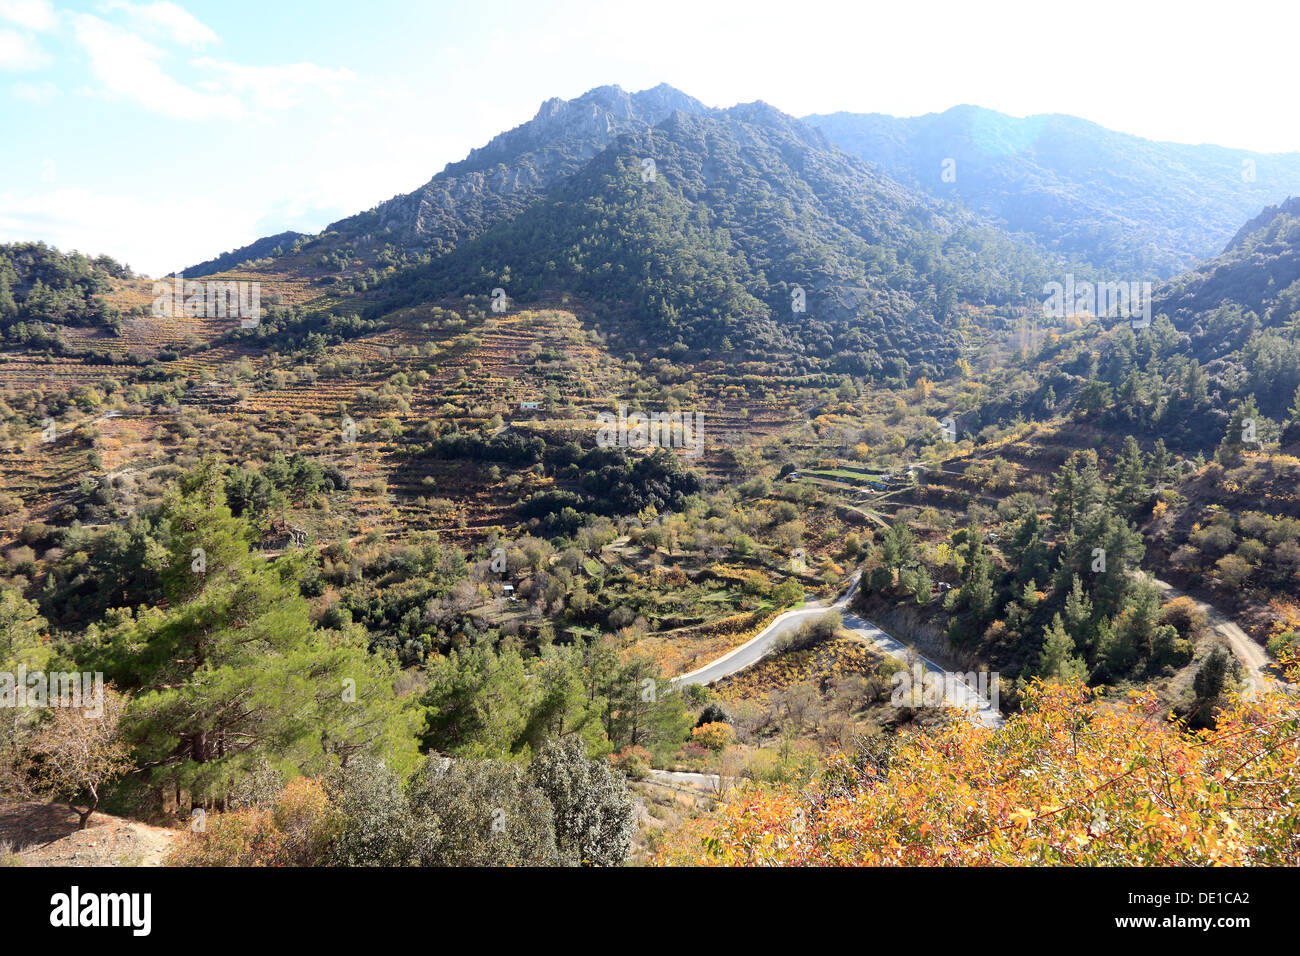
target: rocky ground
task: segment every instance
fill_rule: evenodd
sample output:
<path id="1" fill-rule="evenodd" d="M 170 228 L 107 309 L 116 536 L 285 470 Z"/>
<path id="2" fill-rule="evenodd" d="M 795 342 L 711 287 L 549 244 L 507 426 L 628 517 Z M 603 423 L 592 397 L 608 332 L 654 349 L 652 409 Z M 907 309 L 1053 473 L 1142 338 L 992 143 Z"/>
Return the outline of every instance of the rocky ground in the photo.
<path id="1" fill-rule="evenodd" d="M 161 866 L 177 835 L 175 831 L 97 812 L 91 818 L 86 830 L 77 830 L 78 818 L 66 805 L 34 802 L 0 805 L 0 862 L 25 866 Z"/>

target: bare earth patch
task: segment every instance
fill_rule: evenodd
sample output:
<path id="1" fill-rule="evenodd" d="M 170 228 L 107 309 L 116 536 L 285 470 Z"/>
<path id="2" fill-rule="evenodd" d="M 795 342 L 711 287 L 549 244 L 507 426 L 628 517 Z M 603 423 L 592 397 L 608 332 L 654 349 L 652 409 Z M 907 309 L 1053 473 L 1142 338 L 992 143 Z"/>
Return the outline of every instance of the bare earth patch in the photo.
<path id="1" fill-rule="evenodd" d="M 9 844 L 23 866 L 162 866 L 177 835 L 176 831 L 98 812 L 94 813 L 86 830 L 77 830 L 77 816 L 64 804 L 25 802 L 0 806 L 0 845 Z"/>

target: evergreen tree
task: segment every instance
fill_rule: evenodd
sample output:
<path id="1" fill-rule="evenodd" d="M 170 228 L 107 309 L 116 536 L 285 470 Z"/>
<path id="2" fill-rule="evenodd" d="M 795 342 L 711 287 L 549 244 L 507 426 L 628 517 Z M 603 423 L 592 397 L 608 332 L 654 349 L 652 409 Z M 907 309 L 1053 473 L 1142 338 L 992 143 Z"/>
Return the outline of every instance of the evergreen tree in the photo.
<path id="1" fill-rule="evenodd" d="M 932 580 L 926 566 L 922 563 L 918 568 L 914 577 L 913 591 L 916 601 L 920 605 L 928 605 L 931 599 Z"/>
<path id="2" fill-rule="evenodd" d="M 18 314 L 18 306 L 12 292 L 9 278 L 7 272 L 0 270 L 0 322 L 7 322 L 16 318 Z"/>
<path id="3" fill-rule="evenodd" d="M 1213 725 L 1213 713 L 1235 664 L 1224 649 L 1216 646 L 1205 659 L 1192 680 L 1194 696 L 1189 722 L 1196 727 L 1207 727 Z"/>
<path id="4" fill-rule="evenodd" d="M 1115 497 L 1121 509 L 1128 514 L 1135 513 L 1148 497 L 1147 476 L 1140 449 L 1132 435 L 1126 437 L 1115 465 Z"/>
<path id="5" fill-rule="evenodd" d="M 1102 483 L 1097 463 L 1096 453 L 1091 450 L 1074 453 L 1058 472 L 1053 495 L 1053 523 L 1058 532 L 1072 530 L 1101 503 L 1104 497 Z"/>
<path id="6" fill-rule="evenodd" d="M 1261 414 L 1256 403 L 1255 396 L 1251 394 L 1237 404 L 1231 415 L 1222 441 L 1215 455 L 1222 464 L 1229 464 L 1236 461 L 1244 450 L 1257 449 L 1273 437 L 1274 426 L 1272 422 Z"/>
<path id="7" fill-rule="evenodd" d="M 364 638 L 355 633 L 333 633 L 316 629 L 298 587 L 299 566 L 286 555 L 273 564 L 248 548 L 249 528 L 229 513 L 217 468 L 207 462 L 178 482 L 162 513 L 169 549 L 159 557 L 167 607 L 124 618 L 85 651 L 118 687 L 136 692 L 122 725 L 155 782 L 191 792 L 196 802 L 222 802 L 232 783 L 265 760 L 293 772 L 318 773 L 361 752 L 378 752 L 399 768 L 415 761 L 414 716 L 393 695 L 394 671 L 387 661 L 369 654 Z"/>
<path id="8" fill-rule="evenodd" d="M 1066 683 L 1084 679 L 1086 667 L 1083 661 L 1075 652 L 1075 641 L 1066 630 L 1059 613 L 1054 615 L 1051 624 L 1045 634 L 1038 665 L 1038 676 Z"/>
<path id="9" fill-rule="evenodd" d="M 1064 606 L 1064 622 L 1067 630 L 1074 640 L 1077 647 L 1092 649 L 1096 635 L 1093 623 L 1093 605 L 1084 590 L 1081 576 L 1074 574 L 1071 589 Z"/>
<path id="10" fill-rule="evenodd" d="M 1154 444 L 1153 449 L 1148 459 L 1147 468 L 1148 479 L 1158 491 L 1169 479 L 1170 457 L 1163 438 L 1158 438 Z"/>
<path id="11" fill-rule="evenodd" d="M 978 621 L 983 622 L 992 616 L 995 602 L 994 571 L 991 555 L 986 547 L 977 529 L 972 528 L 968 532 L 969 550 L 965 572 L 965 582 L 961 590 L 961 596 Z"/>

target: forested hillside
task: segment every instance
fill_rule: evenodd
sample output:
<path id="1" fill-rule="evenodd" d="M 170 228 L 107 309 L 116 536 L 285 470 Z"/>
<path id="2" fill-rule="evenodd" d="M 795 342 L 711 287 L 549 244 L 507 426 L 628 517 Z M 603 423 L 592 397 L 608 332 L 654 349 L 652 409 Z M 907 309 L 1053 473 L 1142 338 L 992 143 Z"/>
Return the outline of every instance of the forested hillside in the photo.
<path id="1" fill-rule="evenodd" d="M 42 243 L 0 244 L 0 331 L 6 343 L 17 345 L 48 343 L 59 326 L 120 328 L 120 314 L 102 298 L 116 279 L 130 278 L 130 270 L 106 256 L 91 258 L 75 253 L 65 254 Z"/>
<path id="2" fill-rule="evenodd" d="M 217 282 L 257 283 L 263 307 L 252 321 L 196 308 L 154 310 L 154 283 L 115 263 L 28 243 L 0 246 L 0 670 L 102 674 L 103 714 L 41 705 L 0 721 L 0 818 L 57 798 L 85 823 L 104 811 L 174 829 L 173 865 L 1069 864 L 1295 863 L 1295 704 L 1288 665 L 1300 647 L 1300 461 L 1300 207 L 1295 199 L 1239 216 L 1212 257 L 1156 287 L 1150 325 L 1114 315 L 1044 315 L 1043 285 L 1087 264 L 1154 274 L 1185 260 L 1219 220 L 1188 224 L 1225 195 L 1201 187 L 1201 166 L 1151 198 L 1172 203 L 1170 223 L 1126 244 L 1161 151 L 1087 188 L 1020 186 L 1023 125 L 994 122 L 1006 158 L 987 172 L 1043 229 L 1015 228 L 1007 208 L 950 202 L 832 144 L 826 133 L 760 102 L 713 110 L 666 86 L 635 94 L 604 86 L 541 111 L 416 190 L 310 237 L 274 236 L 196 267 Z M 1079 179 L 1123 142 L 1055 122 L 1038 131 L 1077 146 Z"/>
<path id="3" fill-rule="evenodd" d="M 988 215 L 1014 233 L 1031 235 L 1047 250 L 1092 263 L 1098 269 L 1127 278 L 1169 278 L 1219 251 L 1242 223 L 1264 206 L 1300 193 L 1300 154 L 1264 154 L 1215 146 L 1163 143 L 1113 131 L 1075 117 L 1053 114 L 1019 118 L 965 104 L 943 112 L 905 118 L 874 114 L 838 113 L 806 117 L 836 145 L 867 160 L 898 181 Z"/>
<path id="4" fill-rule="evenodd" d="M 437 260 L 405 271 L 380 286 L 372 315 L 421 301 L 488 292 L 496 286 L 522 304 L 568 293 L 613 321 L 605 323 L 623 344 L 635 347 L 651 338 L 741 360 L 791 352 L 824 358 L 831 370 L 870 375 L 944 375 L 956 357 L 956 306 L 1017 306 L 1053 271 L 1049 261 L 964 213 L 941 209 L 828 146 L 809 128 L 761 103 L 707 115 L 677 113 L 651 129 L 622 136 L 533 207 Z M 643 176 L 645 162 L 653 162 L 653 177 Z"/>

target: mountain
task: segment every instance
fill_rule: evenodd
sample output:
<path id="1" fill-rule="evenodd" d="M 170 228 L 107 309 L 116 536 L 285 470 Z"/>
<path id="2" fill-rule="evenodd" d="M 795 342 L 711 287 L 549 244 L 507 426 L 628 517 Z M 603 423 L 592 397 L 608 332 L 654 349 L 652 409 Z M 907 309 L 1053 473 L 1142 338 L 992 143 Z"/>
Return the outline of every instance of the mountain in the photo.
<path id="1" fill-rule="evenodd" d="M 1013 232 L 1029 234 L 1048 249 L 1089 262 L 1117 279 L 1169 278 L 1219 251 L 1243 222 L 1263 206 L 1300 192 L 1300 153 L 1264 154 L 1215 146 L 1156 142 L 1114 131 L 1075 117 L 1055 114 L 1019 118 L 965 104 L 940 113 L 904 118 L 875 114 L 838 113 L 805 117 L 836 145 L 875 164 L 897 180 L 988 215 Z"/>
<path id="2" fill-rule="evenodd" d="M 403 247 L 439 254 L 520 212 L 558 180 L 577 171 L 620 134 L 650 128 L 674 112 L 707 113 L 702 103 L 665 84 L 632 95 L 615 86 L 598 87 L 572 100 L 548 99 L 532 120 L 499 135 L 461 161 L 449 165 L 425 185 L 407 194 L 399 195 L 369 211 L 332 224 L 327 230 L 348 239 L 382 233 Z"/>
<path id="3" fill-rule="evenodd" d="M 305 234 L 293 231 L 286 231 L 275 235 L 261 238 L 249 244 L 187 268 L 180 270 L 180 274 L 194 278 L 211 275 L 232 269 L 247 261 L 277 256 L 290 249 L 296 241 L 310 238 Z"/>
<path id="4" fill-rule="evenodd" d="M 1018 305 L 1055 268 L 1051 260 L 972 215 L 901 186 L 868 164 L 833 147 L 820 132 L 764 103 L 752 103 L 712 112 L 671 111 L 661 122 L 615 136 L 578 171 L 557 181 L 534 204 L 444 254 L 381 283 L 369 311 L 375 316 L 411 304 L 466 295 L 485 296 L 496 286 L 522 304 L 572 293 L 598 314 L 613 316 L 631 346 L 650 342 L 764 358 L 775 352 L 824 357 L 837 370 L 905 376 L 912 365 L 924 366 L 920 374 L 945 375 L 957 354 L 958 341 L 951 331 L 958 306 Z M 794 310 L 801 289 L 805 311 Z"/>
<path id="5" fill-rule="evenodd" d="M 1188 319 L 1228 306 L 1254 311 L 1266 324 L 1281 323 L 1300 311 L 1300 195 L 1266 208 L 1242 227 L 1219 255 L 1174 280 L 1158 291 L 1154 301 L 1156 310 L 1165 312 L 1175 320 Z"/>
<path id="6" fill-rule="evenodd" d="M 1130 434 L 1153 443 L 1158 437 L 1172 450 L 1210 455 L 1229 434 L 1232 416 L 1257 417 L 1257 433 L 1265 442 L 1279 437 L 1289 445 L 1300 439 L 1300 421 L 1294 413 L 1300 402 L 1300 197 L 1263 210 L 1243 226 L 1219 255 L 1153 290 L 1150 328 L 1135 330 L 1126 319 L 1076 322 L 1022 348 L 1029 376 L 1013 361 L 1003 385 L 991 385 L 976 427 L 1028 418 L 1046 419 L 1071 408 L 1073 416 L 1119 441 Z"/>

